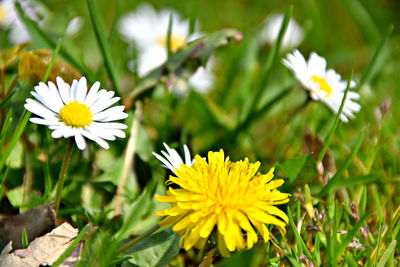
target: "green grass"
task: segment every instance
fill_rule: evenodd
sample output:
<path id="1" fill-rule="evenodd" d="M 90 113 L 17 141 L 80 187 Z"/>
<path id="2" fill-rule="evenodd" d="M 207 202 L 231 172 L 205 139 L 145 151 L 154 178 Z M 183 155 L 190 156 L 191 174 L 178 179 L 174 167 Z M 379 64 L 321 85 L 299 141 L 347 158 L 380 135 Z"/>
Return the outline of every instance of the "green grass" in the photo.
<path id="1" fill-rule="evenodd" d="M 86 150 L 72 153 L 57 215 L 60 221 L 68 221 L 81 232 L 55 264 L 59 264 L 84 240 L 79 266 L 195 266 L 212 261 L 211 266 L 338 266 L 400 266 L 399 248 L 400 232 L 400 138 L 400 62 L 399 5 L 394 1 L 384 4 L 377 0 L 355 1 L 212 1 L 149 1 L 158 9 L 169 7 L 178 10 L 194 30 L 196 19 L 205 37 L 186 46 L 176 52 L 171 52 L 171 30 L 178 19 L 170 14 L 167 35 L 168 62 L 141 78 L 129 70 L 127 62 L 137 59 L 138 53 L 133 45 L 125 44 L 118 31 L 119 19 L 127 12 L 135 9 L 141 1 L 118 1 L 88 0 L 86 6 L 77 0 L 68 2 L 43 0 L 36 3 L 45 6 L 47 22 L 38 23 L 26 16 L 20 4 L 16 4 L 16 9 L 34 42 L 24 50 L 48 49 L 54 54 L 44 80 L 48 78 L 56 58 L 68 62 L 87 78 L 90 85 L 99 80 L 102 88 L 116 91 L 130 116 L 125 120 L 127 138 L 109 142 L 111 148 L 107 151 L 90 141 Z M 154 213 L 169 206 L 155 200 L 154 195 L 166 193 L 165 182 L 171 173 L 162 167 L 150 152 L 163 150 L 163 141 L 183 153 L 182 145 L 187 144 L 192 153 L 205 157 L 208 151 L 223 149 L 233 162 L 248 157 L 251 162 L 260 161 L 262 174 L 275 165 L 275 176 L 286 180 L 280 191 L 292 194 L 289 203 L 278 207 L 290 217 L 285 236 L 269 225 L 270 241 L 265 243 L 260 240 L 250 251 L 233 252 L 230 259 L 214 253 L 215 240 L 211 239 L 203 249 L 184 250 L 179 248 L 179 236 L 171 229 L 156 226 L 161 218 Z M 49 128 L 29 122 L 30 114 L 22 107 L 34 88 L 19 77 L 10 95 L 0 92 L 1 131 L 0 136 L 0 215 L 14 215 L 40 204 L 54 201 L 59 174 L 69 140 L 52 138 Z M 345 81 L 356 80 L 357 86 L 348 90 L 360 93 L 361 111 L 347 123 L 340 122 L 340 114 L 335 114 L 321 102 L 312 101 L 293 75 L 281 62 L 289 51 L 282 50 L 282 43 L 290 18 L 295 18 L 305 31 L 305 37 L 298 48 L 307 59 L 312 50 L 327 59 L 328 67 L 336 70 Z M 182 83 L 211 58 L 214 63 L 215 80 L 209 93 L 203 94 L 190 88 L 184 96 L 174 87 Z M 257 37 L 267 15 L 279 12 L 285 16 L 277 40 L 273 45 L 262 44 Z M 82 17 L 84 24 L 76 36 L 67 36 L 62 20 L 68 21 L 76 16 Z M 5 68 L 1 88 L 8 88 L 18 73 L 18 61 Z M 1 30 L 0 49 L 10 48 L 9 30 Z M 25 248 L 31 238 L 27 229 L 19 236 Z M 123 209 L 120 214 L 113 213 L 118 204 Z M 127 151 L 133 153 L 132 158 L 126 155 Z M 118 189 L 123 193 L 117 197 Z"/>

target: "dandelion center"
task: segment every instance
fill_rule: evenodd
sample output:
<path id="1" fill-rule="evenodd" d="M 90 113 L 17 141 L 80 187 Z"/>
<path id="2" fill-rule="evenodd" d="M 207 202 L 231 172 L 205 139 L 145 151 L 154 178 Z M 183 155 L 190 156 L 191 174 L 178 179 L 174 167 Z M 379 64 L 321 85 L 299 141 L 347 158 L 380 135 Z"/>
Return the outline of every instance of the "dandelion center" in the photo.
<path id="1" fill-rule="evenodd" d="M 68 102 L 65 106 L 64 105 L 61 109 L 59 113 L 59 117 L 61 121 L 63 121 L 66 125 L 78 128 L 82 128 L 88 125 L 93 121 L 92 118 L 93 117 L 92 113 L 87 105 L 78 102 L 78 101 Z"/>
<path id="2" fill-rule="evenodd" d="M 170 51 L 174 52 L 184 46 L 186 42 L 186 38 L 182 35 L 178 34 L 171 34 L 170 39 Z M 167 45 L 167 36 L 165 35 L 163 35 L 158 38 L 158 42 L 161 46 L 166 47 Z"/>
<path id="3" fill-rule="evenodd" d="M 328 94 L 324 97 L 329 97 L 332 93 L 333 92 L 332 88 L 328 83 L 326 80 L 326 79 L 316 75 L 312 75 L 312 80 L 319 85 L 319 89 L 327 93 Z"/>
<path id="4" fill-rule="evenodd" d="M 285 226 L 288 221 L 287 215 L 275 206 L 289 201 L 289 194 L 282 193 L 275 188 L 283 184 L 283 179 L 272 180 L 273 176 L 273 168 L 265 175 L 257 173 L 260 163 L 249 163 L 248 159 L 236 162 L 231 162 L 228 157 L 224 158 L 224 153 L 221 149 L 219 152 L 209 152 L 208 161 L 197 155 L 192 166 L 181 164 L 180 169 L 175 168 L 176 177 L 170 176 L 168 183 L 174 183 L 182 187 L 178 189 L 169 188 L 166 196 L 155 196 L 159 201 L 172 203 L 172 208 L 160 211 L 156 214 L 167 217 L 159 224 L 163 226 L 175 225 L 171 228 L 181 236 L 183 247 L 187 250 L 193 247 L 202 248 L 215 228 L 218 233 L 218 245 L 220 252 L 224 255 L 229 255 L 228 251 L 240 250 L 246 247 L 251 248 L 258 240 L 257 230 L 267 243 L 269 234 L 266 224 L 275 224 L 281 232 L 285 233 Z M 246 232 L 246 241 L 243 236 L 242 231 Z"/>

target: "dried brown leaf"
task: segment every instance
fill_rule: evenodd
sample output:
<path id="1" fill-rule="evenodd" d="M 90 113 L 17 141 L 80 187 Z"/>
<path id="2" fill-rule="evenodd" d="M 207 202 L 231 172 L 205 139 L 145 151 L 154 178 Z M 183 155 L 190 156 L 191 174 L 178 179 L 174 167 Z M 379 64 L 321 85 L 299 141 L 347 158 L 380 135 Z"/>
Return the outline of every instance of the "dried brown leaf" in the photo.
<path id="1" fill-rule="evenodd" d="M 31 44 L 31 42 L 24 42 L 26 43 L 21 43 L 17 45 L 10 48 L 0 50 L 0 68 L 6 68 L 15 62 L 18 58 L 18 56 L 22 49 L 23 49 Z"/>
<path id="2" fill-rule="evenodd" d="M 16 250 L 12 253 L 9 253 L 11 249 L 11 241 L 10 243 L 0 256 L 0 266 L 27 266 L 38 267 L 42 265 L 52 265 L 64 252 L 78 234 L 78 229 L 74 228 L 68 223 L 65 222 L 61 225 L 49 233 L 36 239 L 30 243 L 28 248 Z M 75 266 L 78 261 L 82 247 L 82 243 L 80 243 L 68 257 L 63 262 L 60 266 Z"/>
<path id="3" fill-rule="evenodd" d="M 24 51 L 20 54 L 19 71 L 19 76 L 28 83 L 33 86 L 37 85 L 38 83 L 42 81 L 50 63 L 52 55 L 52 51 L 45 49 L 39 49 L 37 50 L 28 51 Z M 70 64 L 64 60 L 56 59 L 49 75 L 48 80 L 49 81 L 55 82 L 58 75 L 63 78 L 65 82 L 71 84 L 74 79 L 78 79 L 83 76 L 79 71 Z"/>

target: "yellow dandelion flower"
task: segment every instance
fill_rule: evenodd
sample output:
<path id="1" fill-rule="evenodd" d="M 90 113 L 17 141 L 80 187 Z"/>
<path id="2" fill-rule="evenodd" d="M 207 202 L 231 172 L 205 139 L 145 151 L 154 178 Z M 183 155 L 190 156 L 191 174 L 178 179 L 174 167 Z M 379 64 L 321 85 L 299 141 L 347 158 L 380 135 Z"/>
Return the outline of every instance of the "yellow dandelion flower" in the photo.
<path id="1" fill-rule="evenodd" d="M 180 189 L 169 188 L 166 195 L 157 195 L 156 200 L 163 202 L 168 202 L 172 204 L 171 208 L 159 211 L 157 215 L 166 216 L 160 223 L 161 227 L 173 225 L 173 230 L 182 236 L 180 244 L 186 251 L 193 247 L 202 248 L 215 228 L 217 228 L 218 235 L 218 248 L 223 256 L 229 256 L 229 252 L 246 248 L 250 249 L 258 240 L 257 230 L 266 243 L 269 238 L 268 224 L 275 224 L 283 235 L 285 231 L 285 227 L 288 222 L 288 216 L 275 205 L 288 203 L 290 194 L 280 192 L 277 188 L 285 182 L 281 179 L 272 180 L 274 167 L 266 174 L 257 173 L 261 162 L 251 163 L 246 159 L 236 162 L 231 162 L 221 148 L 219 152 L 208 152 L 208 162 L 197 154 L 192 166 L 182 165 L 174 170 L 176 177 L 171 175 L 167 183 L 179 185 Z M 243 238 L 245 231 L 247 238 Z"/>

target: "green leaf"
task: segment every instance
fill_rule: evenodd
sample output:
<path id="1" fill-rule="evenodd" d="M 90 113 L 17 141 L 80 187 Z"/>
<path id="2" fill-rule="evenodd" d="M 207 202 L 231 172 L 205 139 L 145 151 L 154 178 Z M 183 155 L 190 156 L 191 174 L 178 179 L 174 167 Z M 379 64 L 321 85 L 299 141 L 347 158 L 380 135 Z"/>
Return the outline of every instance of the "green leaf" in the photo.
<path id="1" fill-rule="evenodd" d="M 179 236 L 170 228 L 166 229 L 158 232 L 146 238 L 137 244 L 131 247 L 128 254 L 132 257 L 129 261 L 131 263 L 141 267 L 162 267 L 167 265 L 170 261 L 179 251 Z"/>
<path id="2" fill-rule="evenodd" d="M 171 55 L 167 62 L 152 71 L 143 78 L 129 95 L 131 98 L 135 98 L 147 91 L 155 87 L 161 80 L 166 81 L 167 87 L 171 87 L 178 81 L 182 79 L 187 80 L 196 70 L 200 66 L 205 64 L 216 49 L 227 44 L 230 39 L 234 39 L 238 41 L 242 40 L 242 35 L 237 29 L 225 29 L 210 34 L 202 38 L 196 40 L 188 44 Z"/>
<path id="3" fill-rule="evenodd" d="M 129 235 L 129 230 L 133 228 L 140 220 L 145 215 L 148 210 L 150 202 L 150 193 L 148 189 L 145 189 L 135 202 L 133 203 L 125 213 L 122 226 L 116 235 L 116 239 L 120 239 L 124 238 L 128 233 Z"/>
<path id="4" fill-rule="evenodd" d="M 107 70 L 115 90 L 118 95 L 122 95 L 121 94 L 118 84 L 118 80 L 117 71 L 115 67 L 108 41 L 107 40 L 106 33 L 94 0 L 87 0 L 90 15 L 97 39 L 99 45 L 102 52 L 106 67 Z M 136 29 L 131 29 L 134 30 Z"/>
<path id="5" fill-rule="evenodd" d="M 23 159 L 24 151 L 23 146 L 21 142 L 17 142 L 14 148 L 10 154 L 6 161 L 6 165 L 10 167 L 12 169 L 18 169 L 22 167 L 23 163 Z"/>
<path id="6" fill-rule="evenodd" d="M 394 253 L 394 251 L 396 247 L 397 243 L 396 239 L 395 241 L 394 239 L 390 244 L 388 248 L 387 248 L 376 266 L 378 267 L 382 267 L 386 266 L 386 264 L 390 257 L 391 257 L 393 261 Z"/>
<path id="7" fill-rule="evenodd" d="M 152 152 L 154 151 L 154 145 L 149 136 L 145 128 L 141 127 L 139 130 L 138 136 L 136 144 L 136 154 L 145 162 L 149 162 L 149 160 L 153 158 Z"/>
<path id="8" fill-rule="evenodd" d="M 289 184 L 294 182 L 299 183 L 306 183 L 314 178 L 318 176 L 318 172 L 315 166 L 315 162 L 311 154 L 306 154 L 308 155 L 304 155 L 291 159 L 287 160 L 282 163 L 278 165 L 278 168 L 289 177 Z"/>
<path id="9" fill-rule="evenodd" d="M 22 232 L 22 248 L 24 249 L 28 248 L 29 244 L 27 235 L 25 227 Z"/>

